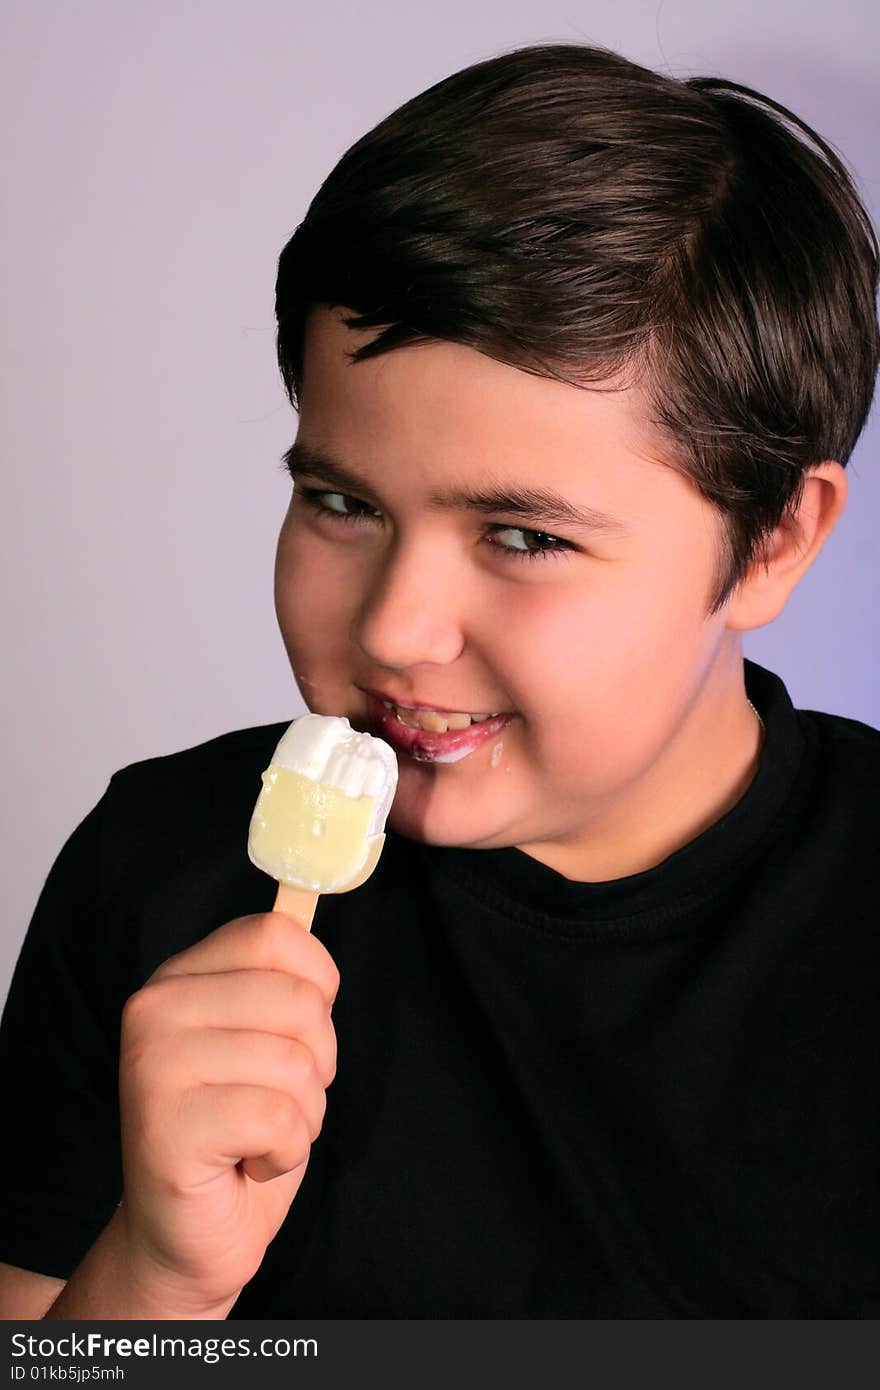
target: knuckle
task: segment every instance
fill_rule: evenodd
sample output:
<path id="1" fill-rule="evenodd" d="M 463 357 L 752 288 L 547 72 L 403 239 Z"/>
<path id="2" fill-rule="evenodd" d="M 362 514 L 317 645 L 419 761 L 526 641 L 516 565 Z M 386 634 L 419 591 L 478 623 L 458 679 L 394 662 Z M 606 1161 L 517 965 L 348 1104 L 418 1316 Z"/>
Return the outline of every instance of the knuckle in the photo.
<path id="1" fill-rule="evenodd" d="M 279 1090 L 271 1090 L 264 1101 L 264 1119 L 273 1132 L 287 1132 L 298 1128 L 301 1120 L 300 1108 L 292 1095 Z"/>
<path id="2" fill-rule="evenodd" d="M 310 1055 L 304 1045 L 294 1038 L 283 1039 L 283 1057 L 284 1067 L 293 1087 L 298 1088 L 306 1081 L 311 1069 L 311 1060 Z"/>
<path id="3" fill-rule="evenodd" d="M 331 1003 L 335 1001 L 340 987 L 341 979 L 339 971 L 332 959 L 328 957 L 330 963 L 330 967 L 328 984 L 329 998 Z"/>
<path id="4" fill-rule="evenodd" d="M 327 1002 L 319 987 L 311 980 L 301 977 L 296 980 L 295 997 L 297 1008 L 306 1025 L 312 1027 L 320 1026 L 327 1014 Z"/>
<path id="5" fill-rule="evenodd" d="M 322 1031 L 318 1044 L 313 1053 L 313 1057 L 317 1078 L 324 1089 L 331 1084 L 336 1074 L 337 1047 L 335 1033 L 331 1026 Z"/>
<path id="6" fill-rule="evenodd" d="M 123 1035 L 131 1034 L 139 1025 L 148 1007 L 143 988 L 130 995 L 123 1005 L 121 1016 L 121 1024 Z"/>
<path id="7" fill-rule="evenodd" d="M 305 1099 L 311 1104 L 314 1097 L 320 1096 L 322 1106 L 325 1102 L 324 1092 L 333 1075 L 333 1064 L 328 1059 L 323 1049 L 316 1051 L 305 1044 L 291 1040 L 287 1061 L 287 1074 L 292 1094 Z"/>
<path id="8" fill-rule="evenodd" d="M 121 1021 L 123 1035 L 129 1036 L 140 1033 L 150 1022 L 153 1016 L 157 993 L 157 986 L 149 981 L 127 998 L 122 1010 Z"/>
<path id="9" fill-rule="evenodd" d="M 281 914 L 273 912 L 268 912 L 255 917 L 256 940 L 260 963 L 267 967 L 276 966 L 285 958 L 290 937 L 290 921 Z"/>
<path id="10" fill-rule="evenodd" d="M 291 1144 L 299 1152 L 300 1161 L 307 1156 L 311 1145 L 314 1139 L 320 1131 L 320 1124 L 313 1133 L 313 1125 L 302 1110 L 298 1108 L 295 1124 L 291 1126 Z"/>
<path id="11" fill-rule="evenodd" d="M 326 1094 L 322 1086 L 318 1091 L 315 1104 L 313 1117 L 308 1129 L 310 1142 L 314 1142 L 317 1138 L 321 1131 L 326 1113 L 327 1103 Z"/>
<path id="12" fill-rule="evenodd" d="M 311 1143 L 305 1125 L 297 1134 L 292 1137 L 285 1149 L 285 1160 L 283 1166 L 284 1170 L 289 1171 L 299 1166 L 308 1159 Z"/>
<path id="13" fill-rule="evenodd" d="M 183 977 L 169 976 L 158 979 L 153 976 L 125 1001 L 121 1017 L 123 1033 L 127 1035 L 136 1035 L 146 1030 L 152 1030 L 160 1023 L 167 1023 L 179 999 L 180 991 L 179 982 Z"/>
<path id="14" fill-rule="evenodd" d="M 171 955 L 159 964 L 147 981 L 145 987 L 150 987 L 168 979 L 182 974 L 181 964 L 185 962 L 187 951 L 185 950 Z"/>
<path id="15" fill-rule="evenodd" d="M 335 1032 L 331 1028 L 331 1035 L 322 1079 L 325 1086 L 329 1086 L 333 1081 L 337 1073 L 338 1050 Z"/>

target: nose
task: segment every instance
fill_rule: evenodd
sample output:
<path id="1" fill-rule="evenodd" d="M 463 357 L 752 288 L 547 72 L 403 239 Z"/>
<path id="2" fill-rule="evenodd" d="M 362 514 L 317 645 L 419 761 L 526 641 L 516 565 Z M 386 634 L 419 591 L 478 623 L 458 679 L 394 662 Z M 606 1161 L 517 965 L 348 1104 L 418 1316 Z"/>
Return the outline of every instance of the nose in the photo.
<path id="1" fill-rule="evenodd" d="M 380 565 L 368 580 L 363 599 L 351 627 L 351 640 L 375 664 L 399 670 L 426 663 L 442 665 L 455 662 L 464 645 L 460 585 L 456 584 L 447 563 L 427 545 L 399 543 L 384 553 Z"/>

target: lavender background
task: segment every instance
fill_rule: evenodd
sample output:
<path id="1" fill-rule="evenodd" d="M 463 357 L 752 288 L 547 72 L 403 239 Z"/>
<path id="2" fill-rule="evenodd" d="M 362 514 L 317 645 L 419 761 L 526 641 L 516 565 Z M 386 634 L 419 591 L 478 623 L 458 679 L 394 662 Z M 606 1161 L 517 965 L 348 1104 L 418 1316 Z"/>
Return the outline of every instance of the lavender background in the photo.
<path id="1" fill-rule="evenodd" d="M 2 392 L 2 504 L 5 778 L 2 837 L 6 913 L 0 937 L 1 999 L 43 879 L 63 842 L 121 765 L 188 746 L 234 727 L 290 718 L 301 710 L 276 628 L 271 593 L 274 543 L 289 492 L 276 462 L 296 431 L 274 367 L 272 297 L 276 258 L 322 180 L 347 146 L 401 102 L 454 70 L 517 44 L 548 41 L 597 42 L 675 76 L 719 73 L 764 90 L 798 112 L 844 153 L 875 219 L 880 211 L 880 96 L 876 74 L 880 13 L 875 0 L 809 7 L 800 0 L 741 0 L 735 11 L 698 0 L 479 0 L 412 1 L 182 0 L 6 0 L 0 98 L 5 200 L 0 265 L 4 313 Z M 880 644 L 877 640 L 880 434 L 876 410 L 851 461 L 851 504 L 828 545 L 777 623 L 748 637 L 747 654 L 782 674 L 797 705 L 826 709 L 880 725 Z"/>

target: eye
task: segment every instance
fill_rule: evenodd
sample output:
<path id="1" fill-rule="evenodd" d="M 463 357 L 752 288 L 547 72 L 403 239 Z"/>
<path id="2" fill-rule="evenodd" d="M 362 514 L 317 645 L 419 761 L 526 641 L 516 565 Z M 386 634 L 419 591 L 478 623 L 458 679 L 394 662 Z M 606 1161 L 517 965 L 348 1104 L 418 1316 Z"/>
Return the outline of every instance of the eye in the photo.
<path id="1" fill-rule="evenodd" d="M 565 551 L 572 551 L 576 548 L 569 542 L 538 530 L 499 525 L 490 528 L 487 538 L 493 547 L 515 558 L 530 559 L 546 558 L 553 554 Z"/>
<path id="2" fill-rule="evenodd" d="M 359 524 L 368 523 L 381 518 L 383 514 L 368 504 L 350 495 L 339 492 L 324 491 L 299 485 L 295 489 L 295 493 L 312 510 L 337 522 L 349 524 Z"/>

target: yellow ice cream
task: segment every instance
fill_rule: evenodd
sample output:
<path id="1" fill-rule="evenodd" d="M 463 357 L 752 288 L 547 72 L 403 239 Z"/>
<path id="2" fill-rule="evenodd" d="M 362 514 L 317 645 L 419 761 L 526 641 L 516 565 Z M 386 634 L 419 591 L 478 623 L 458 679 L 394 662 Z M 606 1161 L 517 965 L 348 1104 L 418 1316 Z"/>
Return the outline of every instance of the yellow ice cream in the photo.
<path id="1" fill-rule="evenodd" d="M 263 787 L 254 810 L 250 836 L 251 859 L 278 881 L 307 886 L 320 891 L 328 891 L 355 876 L 364 864 L 365 848 L 379 800 L 372 796 L 350 797 L 336 787 L 314 781 L 302 774 L 288 769 L 271 767 L 262 774 Z"/>

